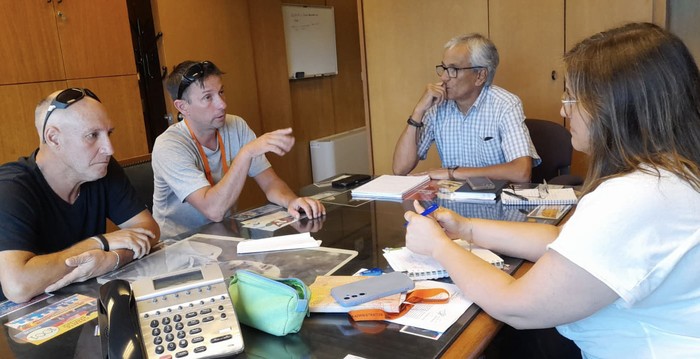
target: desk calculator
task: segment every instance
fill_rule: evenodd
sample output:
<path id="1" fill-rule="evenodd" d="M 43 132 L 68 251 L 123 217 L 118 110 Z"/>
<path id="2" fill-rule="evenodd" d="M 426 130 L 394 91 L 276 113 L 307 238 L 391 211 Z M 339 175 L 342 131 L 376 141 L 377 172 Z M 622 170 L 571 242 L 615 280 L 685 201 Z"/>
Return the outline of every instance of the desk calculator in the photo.
<path id="1" fill-rule="evenodd" d="M 132 285 L 144 345 L 148 358 L 208 358 L 232 355 L 243 351 L 244 345 L 239 324 L 228 291 L 228 286 L 217 263 L 198 268 L 184 270 L 156 277 L 137 280 Z"/>

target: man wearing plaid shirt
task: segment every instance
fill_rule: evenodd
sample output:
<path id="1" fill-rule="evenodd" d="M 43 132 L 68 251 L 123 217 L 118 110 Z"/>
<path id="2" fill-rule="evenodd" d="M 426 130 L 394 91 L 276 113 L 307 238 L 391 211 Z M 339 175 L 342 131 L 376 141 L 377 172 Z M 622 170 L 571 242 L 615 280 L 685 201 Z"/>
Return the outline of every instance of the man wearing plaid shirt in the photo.
<path id="1" fill-rule="evenodd" d="M 513 182 L 530 182 L 531 167 L 539 165 L 541 160 L 537 154 L 524 122 L 525 118 L 520 98 L 492 84 L 499 58 L 495 45 L 480 34 L 470 34 L 453 38 L 446 44 L 442 63 L 436 66 L 436 71 L 442 82 L 428 84 L 396 145 L 393 161 L 394 174 L 404 175 L 413 170 L 420 159 L 425 159 L 430 146 L 435 141 L 443 168 L 430 170 L 428 174 L 434 179 L 463 179 L 467 177 L 484 176 L 494 179 L 504 179 Z"/>

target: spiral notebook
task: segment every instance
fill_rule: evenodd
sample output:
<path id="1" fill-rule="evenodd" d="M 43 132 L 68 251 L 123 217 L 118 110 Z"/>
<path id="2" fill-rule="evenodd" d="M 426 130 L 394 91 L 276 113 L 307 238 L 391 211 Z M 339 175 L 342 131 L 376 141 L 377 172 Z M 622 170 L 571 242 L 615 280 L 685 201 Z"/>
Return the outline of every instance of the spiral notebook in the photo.
<path id="1" fill-rule="evenodd" d="M 417 254 L 405 247 L 385 250 L 383 254 L 387 261 L 394 271 L 405 272 L 412 280 L 422 280 L 443 278 L 449 276 L 448 272 L 442 267 L 440 263 L 431 257 Z M 488 249 L 478 248 L 472 248 L 472 253 L 495 266 L 502 269 L 504 265 L 504 260 Z M 461 246 L 467 249 L 468 245 L 465 241 L 459 240 L 455 240 Z"/>
<path id="2" fill-rule="evenodd" d="M 556 205 L 577 204 L 577 196 L 572 188 L 567 188 L 549 189 L 546 197 L 540 198 L 539 190 L 535 188 L 533 189 L 515 189 L 516 196 L 511 195 L 513 189 L 504 189 L 501 194 L 501 200 L 504 205 Z"/>

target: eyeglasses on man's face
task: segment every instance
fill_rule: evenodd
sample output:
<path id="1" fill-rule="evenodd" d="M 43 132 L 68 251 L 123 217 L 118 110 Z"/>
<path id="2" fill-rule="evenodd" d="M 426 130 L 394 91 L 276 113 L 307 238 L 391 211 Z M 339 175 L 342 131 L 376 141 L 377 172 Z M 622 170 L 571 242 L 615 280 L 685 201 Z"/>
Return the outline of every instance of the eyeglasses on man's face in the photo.
<path id="1" fill-rule="evenodd" d="M 100 102 L 99 98 L 90 90 L 86 88 L 69 88 L 60 92 L 52 101 L 47 110 L 43 124 L 42 131 L 42 142 L 46 144 L 45 131 L 48 119 L 54 110 L 59 109 L 64 109 L 81 100 L 86 96 L 90 97 Z"/>
<path id="2" fill-rule="evenodd" d="M 207 61 L 192 64 L 184 74 L 179 86 L 177 99 L 181 99 L 184 92 L 190 85 L 199 79 L 203 76 L 207 67 L 211 66 L 211 62 Z"/>
<path id="3" fill-rule="evenodd" d="M 576 105 L 577 101 L 577 100 L 571 97 L 568 93 L 569 92 L 564 92 L 562 95 L 561 100 L 563 109 L 567 118 L 571 116 L 572 110 L 575 103 Z"/>
<path id="4" fill-rule="evenodd" d="M 442 76 L 446 71 L 447 73 L 449 78 L 456 78 L 459 70 L 481 69 L 486 67 L 482 66 L 473 66 L 460 68 L 452 67 L 447 67 L 441 64 L 440 65 L 436 65 L 435 69 L 438 76 Z"/>

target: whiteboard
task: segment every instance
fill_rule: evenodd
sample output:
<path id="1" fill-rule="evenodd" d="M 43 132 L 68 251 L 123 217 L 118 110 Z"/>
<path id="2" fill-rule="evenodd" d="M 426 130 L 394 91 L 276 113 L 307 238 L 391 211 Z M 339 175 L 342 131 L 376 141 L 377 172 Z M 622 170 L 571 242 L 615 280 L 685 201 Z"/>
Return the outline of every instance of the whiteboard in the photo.
<path id="1" fill-rule="evenodd" d="M 337 60 L 334 15 L 334 7 L 282 4 L 289 79 L 296 79 L 337 74 Z"/>

